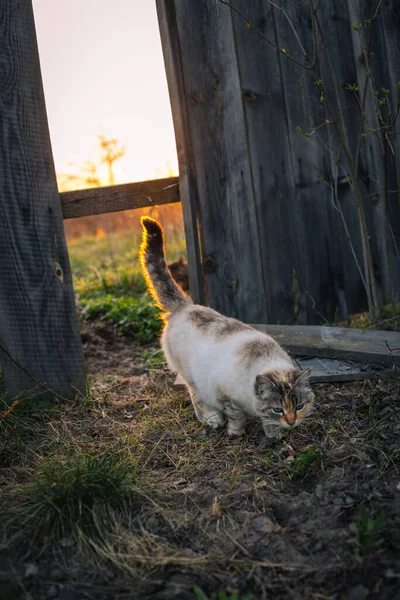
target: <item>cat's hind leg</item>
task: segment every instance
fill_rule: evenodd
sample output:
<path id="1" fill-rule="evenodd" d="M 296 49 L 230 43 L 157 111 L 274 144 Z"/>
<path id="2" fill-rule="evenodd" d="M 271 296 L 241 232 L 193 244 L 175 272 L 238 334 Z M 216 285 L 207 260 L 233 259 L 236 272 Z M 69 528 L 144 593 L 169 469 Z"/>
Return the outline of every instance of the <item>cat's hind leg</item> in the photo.
<path id="1" fill-rule="evenodd" d="M 204 423 L 210 426 L 211 428 L 216 429 L 224 425 L 224 417 L 222 411 L 215 407 L 210 405 L 201 399 L 199 393 L 193 385 L 188 384 L 191 400 L 197 417 L 199 421 Z"/>

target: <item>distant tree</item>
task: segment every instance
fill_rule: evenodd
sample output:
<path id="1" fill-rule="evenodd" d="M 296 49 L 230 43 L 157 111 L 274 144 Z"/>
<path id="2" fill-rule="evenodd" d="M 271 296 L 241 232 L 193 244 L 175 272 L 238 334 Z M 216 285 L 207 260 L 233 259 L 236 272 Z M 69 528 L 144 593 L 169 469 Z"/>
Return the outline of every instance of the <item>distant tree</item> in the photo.
<path id="1" fill-rule="evenodd" d="M 104 135 L 99 135 L 98 137 L 100 148 L 100 158 L 101 162 L 107 166 L 108 172 L 108 180 L 109 185 L 115 185 L 115 178 L 113 168 L 114 163 L 124 156 L 126 152 L 126 146 L 120 142 L 117 138 L 108 138 Z"/>
<path id="2" fill-rule="evenodd" d="M 76 172 L 57 173 L 57 179 L 60 191 L 67 191 L 75 189 L 81 189 L 93 187 L 99 187 L 105 183 L 101 178 L 98 172 L 98 168 L 99 164 L 105 164 L 108 171 L 108 185 L 115 185 L 114 164 L 126 154 L 126 145 L 121 143 L 117 138 L 109 138 L 103 134 L 97 136 L 99 145 L 98 150 L 98 157 L 97 161 L 89 160 L 85 160 L 83 164 L 72 162 L 68 163 Z"/>

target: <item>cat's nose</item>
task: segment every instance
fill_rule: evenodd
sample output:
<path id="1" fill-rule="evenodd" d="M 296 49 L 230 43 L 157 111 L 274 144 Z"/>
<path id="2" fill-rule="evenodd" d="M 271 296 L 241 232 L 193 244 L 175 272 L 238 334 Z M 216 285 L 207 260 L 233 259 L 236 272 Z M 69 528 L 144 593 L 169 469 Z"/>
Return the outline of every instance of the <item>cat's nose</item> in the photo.
<path id="1" fill-rule="evenodd" d="M 293 427 L 296 421 L 296 417 L 293 415 L 286 415 L 286 420 L 288 424 L 289 425 Z"/>

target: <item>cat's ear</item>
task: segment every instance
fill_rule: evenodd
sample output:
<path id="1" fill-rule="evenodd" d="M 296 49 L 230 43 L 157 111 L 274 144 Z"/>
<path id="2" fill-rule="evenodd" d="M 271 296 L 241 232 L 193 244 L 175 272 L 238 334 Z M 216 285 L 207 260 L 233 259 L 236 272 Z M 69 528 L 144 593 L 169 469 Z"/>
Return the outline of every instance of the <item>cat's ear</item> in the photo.
<path id="1" fill-rule="evenodd" d="M 304 370 L 300 369 L 296 370 L 294 376 L 294 383 L 297 385 L 306 385 L 310 382 L 309 381 L 308 379 L 311 372 L 311 368 L 309 368 Z"/>
<path id="2" fill-rule="evenodd" d="M 267 375 L 257 375 L 255 382 L 255 389 L 256 395 L 261 395 L 266 392 L 270 392 L 271 391 L 277 387 L 273 380 Z"/>

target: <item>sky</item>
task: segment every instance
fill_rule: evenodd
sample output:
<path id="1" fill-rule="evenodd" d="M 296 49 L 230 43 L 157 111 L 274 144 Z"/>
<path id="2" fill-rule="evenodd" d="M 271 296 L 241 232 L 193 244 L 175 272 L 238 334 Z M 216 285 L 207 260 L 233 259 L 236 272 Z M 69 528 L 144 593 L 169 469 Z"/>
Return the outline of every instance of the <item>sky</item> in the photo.
<path id="1" fill-rule="evenodd" d="M 69 162 L 81 164 L 87 159 L 97 161 L 97 136 L 101 134 L 122 140 L 127 146 L 126 154 L 116 165 L 115 172 L 117 183 L 150 179 L 167 175 L 167 162 L 177 174 L 177 160 L 170 105 L 154 0 L 33 0 L 33 4 L 48 118 L 54 158 L 57 173 L 74 172 Z"/>

